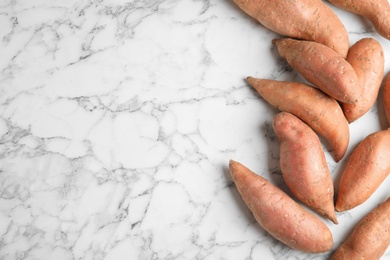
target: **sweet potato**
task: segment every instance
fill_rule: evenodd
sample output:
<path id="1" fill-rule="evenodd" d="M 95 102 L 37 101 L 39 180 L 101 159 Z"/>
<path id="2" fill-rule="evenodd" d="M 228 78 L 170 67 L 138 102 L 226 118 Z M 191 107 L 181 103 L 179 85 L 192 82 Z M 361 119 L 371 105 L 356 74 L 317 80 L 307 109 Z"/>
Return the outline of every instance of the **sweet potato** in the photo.
<path id="1" fill-rule="evenodd" d="M 288 38 L 272 40 L 276 46 L 280 55 L 287 60 L 288 63 L 308 81 L 335 99 L 345 103 L 355 103 L 358 99 L 360 95 L 360 91 L 357 91 L 359 82 L 356 74 L 353 68 L 345 59 L 332 49 L 322 44 L 314 42 L 298 40 Z"/>
<path id="2" fill-rule="evenodd" d="M 345 58 L 349 48 L 349 41 L 346 29 L 341 21 L 331 8 L 319 0 L 275 0 L 271 1 L 261 0 L 233 0 L 245 13 L 254 18 L 267 28 L 281 35 L 293 38 L 315 41 L 328 46 Z"/>
<path id="3" fill-rule="evenodd" d="M 389 124 L 390 124 L 390 73 L 388 73 L 385 78 L 383 84 L 383 100 L 385 109 L 385 113 Z"/>
<path id="4" fill-rule="evenodd" d="M 331 260 L 337 260 L 346 259 L 344 260 L 357 259 L 378 260 L 383 256 L 390 244 L 390 197 L 387 200 L 378 206 L 368 214 L 357 224 L 352 233 L 337 249 L 332 256 Z"/>
<path id="5" fill-rule="evenodd" d="M 376 31 L 382 36 L 390 40 L 390 5 L 388 0 L 327 0 L 331 3 L 336 6 L 345 10 L 362 16 L 369 20 L 373 25 Z"/>
<path id="6" fill-rule="evenodd" d="M 334 207 L 334 188 L 332 180 L 321 143 L 318 137 L 310 127 L 295 116 L 286 112 L 281 112 L 274 117 L 273 124 L 274 131 L 280 142 L 280 165 L 284 180 L 291 191 L 297 198 L 313 210 L 337 224 L 338 224 Z"/>
<path id="7" fill-rule="evenodd" d="M 373 106 L 377 99 L 379 91 L 384 75 L 384 54 L 383 49 L 379 42 L 372 38 L 363 38 L 351 46 L 346 59 L 351 65 L 355 71 L 358 77 L 360 83 L 361 93 L 356 103 L 352 104 L 342 104 L 343 111 L 347 119 L 350 123 L 356 120 L 362 116 Z"/>
<path id="8" fill-rule="evenodd" d="M 341 176 L 335 208 L 339 212 L 351 209 L 363 203 L 371 196 L 390 173 L 390 130 L 382 130 L 369 135 L 352 151 L 351 155 L 348 159 L 346 166 Z"/>
<path id="9" fill-rule="evenodd" d="M 317 253 L 329 251 L 333 245 L 333 237 L 328 227 L 316 216 L 306 210 L 298 204 L 284 192 L 261 176 L 256 174 L 240 163 L 230 160 L 229 165 L 231 175 L 240 194 L 244 202 L 252 212 L 255 218 L 260 225 L 276 239 L 282 242 L 292 248 L 306 252 L 313 253 Z"/>
<path id="10" fill-rule="evenodd" d="M 296 82 L 279 81 L 266 79 L 260 79 L 248 76 L 247 80 L 250 85 L 255 88 L 262 97 L 273 106 L 282 111 L 289 112 L 295 115 L 311 127 L 315 131 L 326 139 L 332 148 L 335 161 L 340 161 L 343 157 L 348 147 L 350 135 L 348 123 L 338 102 L 321 91 L 311 86 L 302 83 Z"/>

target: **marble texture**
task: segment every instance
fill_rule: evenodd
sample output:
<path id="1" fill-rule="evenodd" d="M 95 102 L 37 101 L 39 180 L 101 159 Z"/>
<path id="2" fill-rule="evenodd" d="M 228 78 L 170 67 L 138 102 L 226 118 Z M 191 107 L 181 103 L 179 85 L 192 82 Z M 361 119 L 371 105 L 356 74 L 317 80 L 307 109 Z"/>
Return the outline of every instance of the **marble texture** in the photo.
<path id="1" fill-rule="evenodd" d="M 152 1 L 122 0 L 2 0 L 0 6 L 0 259 L 112 260 L 121 259 L 327 259 L 331 253 L 312 255 L 293 250 L 276 241 L 259 226 L 243 203 L 229 175 L 228 159 L 237 160 L 286 190 L 280 173 L 278 143 L 271 126 L 272 118 L 278 111 L 269 105 L 245 83 L 244 78 L 249 75 L 273 79 L 303 81 L 302 77 L 293 70 L 279 56 L 271 41 L 278 36 L 245 15 L 229 0 L 156 0 Z M 365 214 L 390 195 L 388 178 L 365 204 L 353 210 L 338 215 L 339 226 L 326 221 L 333 234 L 336 248 Z M 346 25 L 352 44 L 363 37 L 374 37 L 383 45 L 386 60 L 385 73 L 390 70 L 390 42 L 380 37 L 364 19 L 332 7 Z M 380 100 L 364 117 L 350 125 L 351 143 L 347 154 L 369 133 L 388 127 Z M 336 184 L 345 161 L 335 164 L 324 142 L 328 164 Z M 389 249 L 383 259 L 390 259 Z"/>

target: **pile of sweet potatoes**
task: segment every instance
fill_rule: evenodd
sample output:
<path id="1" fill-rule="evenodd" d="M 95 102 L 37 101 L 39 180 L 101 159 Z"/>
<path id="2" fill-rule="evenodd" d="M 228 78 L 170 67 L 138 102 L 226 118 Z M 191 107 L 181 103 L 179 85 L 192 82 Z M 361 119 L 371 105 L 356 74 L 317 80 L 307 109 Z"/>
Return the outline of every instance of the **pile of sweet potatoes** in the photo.
<path id="1" fill-rule="evenodd" d="M 351 46 L 346 29 L 338 17 L 331 8 L 320 0 L 233 0 L 239 8 L 267 28 L 279 34 L 282 38 L 273 40 L 278 52 L 307 82 L 288 82 L 275 79 L 263 79 L 250 76 L 246 78 L 248 84 L 254 88 L 264 100 L 281 111 L 273 118 L 273 128 L 280 144 L 280 168 L 285 182 L 294 198 L 289 196 L 270 182 L 238 162 L 230 160 L 229 165 L 232 178 L 243 200 L 252 212 L 258 223 L 276 239 L 295 249 L 311 253 L 329 252 L 334 246 L 332 233 L 321 217 L 331 220 L 334 224 L 338 224 L 336 213 L 349 210 L 363 204 L 377 189 L 390 173 L 390 128 L 369 134 L 352 152 L 348 158 L 344 158 L 349 144 L 349 123 L 356 121 L 369 111 L 377 100 L 383 85 L 382 97 L 386 116 L 390 124 L 390 71 L 386 76 L 384 71 L 385 59 L 381 44 L 373 38 L 363 38 Z M 332 259 L 379 259 L 390 245 L 390 197 L 362 219 L 352 233 L 332 255 Z M 390 3 L 386 0 L 366 0 L 350 1 L 328 0 L 336 6 L 360 15 L 372 23 L 378 34 L 390 40 Z M 322 145 L 318 135 L 322 136 L 330 145 L 335 162 L 346 159 L 346 167 L 342 173 L 335 200 L 335 190 Z M 300 203 L 312 209 L 314 213 L 307 211 Z"/>

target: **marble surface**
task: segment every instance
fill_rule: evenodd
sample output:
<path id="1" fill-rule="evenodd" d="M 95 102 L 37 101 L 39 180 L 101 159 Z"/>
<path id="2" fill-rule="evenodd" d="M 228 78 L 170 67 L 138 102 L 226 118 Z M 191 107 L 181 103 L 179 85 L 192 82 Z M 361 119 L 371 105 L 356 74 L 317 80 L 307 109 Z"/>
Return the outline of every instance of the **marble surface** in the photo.
<path id="1" fill-rule="evenodd" d="M 286 190 L 279 168 L 278 142 L 271 127 L 272 118 L 277 112 L 246 84 L 244 78 L 249 75 L 282 80 L 303 81 L 302 77 L 293 70 L 279 56 L 270 40 L 279 37 L 245 15 L 229 0 L 157 0 L 153 1 L 117 0 L 3 0 L 0 6 L 0 259 L 54 259 L 59 260 L 82 259 L 100 260 L 129 259 L 327 259 L 330 253 L 312 255 L 290 249 L 269 236 L 256 222 L 242 201 L 229 175 L 228 160 L 233 158 Z M 333 233 L 336 248 L 365 214 L 390 195 L 388 178 L 365 204 L 338 216 L 340 224 L 336 226 L 329 221 L 325 221 Z M 390 42 L 380 37 L 364 19 L 333 7 L 349 32 L 351 44 L 364 37 L 375 37 L 385 49 L 385 73 L 390 71 Z M 350 125 L 351 141 L 347 155 L 368 134 L 388 127 L 380 98 L 376 105 L 362 118 Z M 345 161 L 335 163 L 324 144 L 329 167 L 336 184 Z M 390 259 L 389 249 L 383 259 Z"/>

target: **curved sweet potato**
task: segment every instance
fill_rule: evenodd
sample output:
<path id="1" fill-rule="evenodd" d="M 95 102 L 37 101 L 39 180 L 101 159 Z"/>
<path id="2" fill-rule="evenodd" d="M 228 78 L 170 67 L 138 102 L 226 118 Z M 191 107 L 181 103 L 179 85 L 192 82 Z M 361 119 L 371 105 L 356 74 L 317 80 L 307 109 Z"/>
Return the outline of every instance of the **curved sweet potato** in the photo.
<path id="1" fill-rule="evenodd" d="M 389 198 L 373 210 L 368 214 L 357 224 L 352 233 L 337 249 L 332 256 L 331 260 L 339 260 L 343 259 L 347 260 L 354 259 L 360 259 L 379 260 L 383 256 L 390 244 L 390 198 Z"/>
<path id="2" fill-rule="evenodd" d="M 301 83 L 280 81 L 265 79 L 260 79 L 248 76 L 247 80 L 250 85 L 255 88 L 260 95 L 269 103 L 282 111 L 289 112 L 295 115 L 311 127 L 315 131 L 326 139 L 333 150 L 333 154 L 335 161 L 339 161 L 343 158 L 348 147 L 350 136 L 349 127 L 348 123 L 338 102 L 321 91 L 311 86 Z"/>
<path id="3" fill-rule="evenodd" d="M 273 42 L 276 46 L 280 55 L 287 60 L 287 62 L 307 80 L 327 94 L 335 99 L 345 103 L 355 103 L 358 99 L 360 95 L 360 91 L 356 91 L 359 87 L 359 82 L 356 73 L 350 64 L 345 59 L 332 49 L 320 43 L 285 38 L 273 40 Z"/>
<path id="4" fill-rule="evenodd" d="M 346 59 L 351 65 L 355 71 L 358 77 L 360 83 L 361 93 L 356 103 L 352 104 L 342 104 L 343 111 L 348 121 L 353 122 L 362 116 L 373 106 L 377 99 L 379 91 L 384 75 L 384 54 L 383 49 L 379 42 L 373 38 L 363 38 L 351 46 Z"/>
<path id="5" fill-rule="evenodd" d="M 336 211 L 343 211 L 351 209 L 365 202 L 375 191 L 389 174 L 390 172 L 390 130 L 382 130 L 368 135 L 354 150 L 348 160 L 346 167 L 342 173 L 339 185 L 337 198 L 335 207 Z"/>
<path id="6" fill-rule="evenodd" d="M 278 0 L 274 1 L 258 0 L 233 0 L 245 13 L 254 18 L 267 28 L 281 35 L 293 38 L 315 41 L 328 46 L 345 58 L 349 48 L 349 43 L 348 34 L 345 27 L 334 11 L 320 0 Z"/>
<path id="7" fill-rule="evenodd" d="M 315 211 L 325 217 L 338 224 L 334 207 L 334 188 L 332 180 L 321 143 L 318 137 L 310 127 L 295 116 L 286 112 L 281 112 L 274 117 L 273 124 L 274 131 L 280 142 L 280 165 L 284 180 L 291 191 L 298 199 Z"/>
<path id="8" fill-rule="evenodd" d="M 390 5 L 388 0 L 327 0 L 331 3 L 336 6 L 345 10 L 362 16 L 369 20 L 373 25 L 376 31 L 382 36 L 390 40 Z"/>
<path id="9" fill-rule="evenodd" d="M 386 115 L 389 125 L 390 123 L 390 73 L 388 73 L 385 78 L 384 80 L 383 87 L 383 99 L 385 110 Z"/>
<path id="10" fill-rule="evenodd" d="M 275 238 L 292 248 L 306 252 L 317 253 L 329 251 L 333 245 L 333 237 L 328 227 L 316 216 L 312 214 L 299 205 L 285 193 L 264 178 L 256 174 L 240 163 L 230 160 L 229 165 L 231 175 L 240 194 L 245 203 L 252 212 L 255 218 L 260 225 Z"/>

